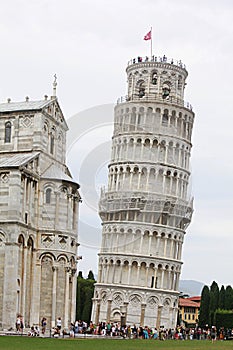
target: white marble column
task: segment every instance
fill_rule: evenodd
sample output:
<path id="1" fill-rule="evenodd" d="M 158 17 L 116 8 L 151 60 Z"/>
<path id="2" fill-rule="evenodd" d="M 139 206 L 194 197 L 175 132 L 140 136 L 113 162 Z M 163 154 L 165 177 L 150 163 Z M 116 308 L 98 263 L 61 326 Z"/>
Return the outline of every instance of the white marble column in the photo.
<path id="1" fill-rule="evenodd" d="M 160 288 L 163 289 L 164 289 L 164 268 L 162 268 L 161 279 L 161 283 Z"/>
<path id="2" fill-rule="evenodd" d="M 137 188 L 139 191 L 140 187 L 141 175 L 141 169 L 139 169 L 138 174 L 138 181 Z"/>
<path id="3" fill-rule="evenodd" d="M 52 268 L 53 272 L 53 281 L 52 298 L 52 310 L 51 323 L 51 327 L 55 327 L 56 323 L 56 308 L 57 294 L 56 290 L 57 286 L 57 272 L 58 268 L 57 266 L 53 266 Z"/>
<path id="4" fill-rule="evenodd" d="M 64 311 L 64 328 L 68 328 L 69 327 L 68 323 L 69 317 L 69 305 L 70 299 L 69 301 L 70 296 L 69 291 L 69 283 L 70 271 L 70 267 L 66 267 L 65 270 L 66 275 L 65 282 L 65 294 Z"/>
<path id="5" fill-rule="evenodd" d="M 71 221 L 71 196 L 69 192 L 69 188 L 68 191 L 68 193 L 66 195 L 67 199 L 66 197 L 66 227 L 67 229 L 71 229 L 70 225 Z"/>
<path id="6" fill-rule="evenodd" d="M 70 316 L 71 322 L 74 322 L 76 318 L 76 293 L 77 281 L 77 277 L 76 268 L 72 269 L 72 275 L 71 273 L 72 283 L 72 289 L 71 302 L 70 300 L 71 306 L 71 314 Z"/>
<path id="7" fill-rule="evenodd" d="M 109 274 L 110 264 L 108 261 L 107 266 L 106 274 L 105 281 L 107 283 L 109 283 Z"/>
<path id="8" fill-rule="evenodd" d="M 141 234 L 140 245 L 139 249 L 139 253 L 143 252 L 142 251 L 143 239 L 144 234 L 142 232 Z"/>
<path id="9" fill-rule="evenodd" d="M 146 266 L 146 273 L 144 286 L 147 287 L 148 287 L 148 276 L 149 268 L 150 267 Z"/>
<path id="10" fill-rule="evenodd" d="M 156 249 L 156 255 L 158 253 L 159 254 L 160 241 L 161 237 L 159 236 L 157 236 Z"/>
<path id="11" fill-rule="evenodd" d="M 33 253 L 33 267 L 34 265 L 32 276 L 32 301 L 33 301 L 30 306 L 30 323 L 33 325 L 39 325 L 40 323 L 39 316 L 40 318 L 40 300 L 41 280 L 41 261 L 37 259 L 36 254 L 36 250 L 34 250 Z"/>
<path id="12" fill-rule="evenodd" d="M 133 169 L 131 167 L 130 172 L 130 179 L 129 188 L 131 191 L 132 187 L 133 173 Z"/>
<path id="13" fill-rule="evenodd" d="M 136 285 L 139 285 L 139 280 L 140 272 L 140 268 L 141 268 L 139 264 L 137 267 L 137 274 L 136 281 Z"/>
<path id="14" fill-rule="evenodd" d="M 115 275 L 116 267 L 116 263 L 113 263 L 113 269 L 112 282 L 113 284 L 115 281 Z M 102 280 L 102 282 L 103 282 L 103 281 Z"/>
<path id="15" fill-rule="evenodd" d="M 55 192 L 56 200 L 55 215 L 54 225 L 54 229 L 57 229 L 59 226 L 59 206 L 60 196 L 60 192 Z"/>
<path id="16" fill-rule="evenodd" d="M 164 247 L 163 256 L 166 257 L 167 243 L 167 239 L 169 238 L 164 237 Z"/>
<path id="17" fill-rule="evenodd" d="M 24 246 L 23 249 L 23 268 L 22 285 L 21 302 L 21 313 L 25 321 L 25 310 L 26 296 L 27 278 L 27 264 L 28 250 L 27 246 Z"/>
<path id="18" fill-rule="evenodd" d="M 131 279 L 131 272 L 132 266 L 130 262 L 129 264 L 128 275 L 128 279 L 127 283 L 129 286 Z"/>
<path id="19" fill-rule="evenodd" d="M 153 235 L 154 234 L 150 232 L 149 235 L 149 243 L 148 250 L 148 254 L 151 254 L 151 243 Z"/>
<path id="20" fill-rule="evenodd" d="M 27 205 L 26 201 L 27 197 L 27 177 L 25 177 L 24 180 L 24 186 L 23 201 L 23 220 L 25 223 L 25 213 L 27 210 Z"/>
<path id="21" fill-rule="evenodd" d="M 154 277 L 153 288 L 157 288 L 156 282 L 157 272 L 157 268 L 155 268 L 154 271 Z"/>

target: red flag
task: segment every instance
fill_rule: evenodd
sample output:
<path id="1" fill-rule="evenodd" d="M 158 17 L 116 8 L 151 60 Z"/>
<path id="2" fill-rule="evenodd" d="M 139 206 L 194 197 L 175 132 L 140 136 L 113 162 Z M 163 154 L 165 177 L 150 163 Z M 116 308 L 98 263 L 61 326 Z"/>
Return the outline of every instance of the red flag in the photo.
<path id="1" fill-rule="evenodd" d="M 151 40 L 151 30 L 144 36 L 144 40 Z"/>

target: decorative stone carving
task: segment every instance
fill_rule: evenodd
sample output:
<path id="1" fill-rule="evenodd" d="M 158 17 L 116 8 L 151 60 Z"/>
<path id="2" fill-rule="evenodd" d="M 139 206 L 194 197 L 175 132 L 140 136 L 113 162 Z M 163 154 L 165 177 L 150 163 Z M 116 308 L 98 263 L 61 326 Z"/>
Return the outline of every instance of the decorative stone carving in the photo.
<path id="1" fill-rule="evenodd" d="M 148 302 L 147 302 L 150 308 L 155 308 L 159 303 L 159 301 L 157 297 L 153 296 L 152 296 L 148 298 Z"/>
<path id="2" fill-rule="evenodd" d="M 32 115 L 26 115 L 21 117 L 20 118 L 20 126 L 27 128 L 32 126 L 33 124 L 33 120 L 34 116 Z"/>
<path id="3" fill-rule="evenodd" d="M 169 307 L 171 303 L 170 299 L 166 298 L 165 299 L 163 302 L 163 304 L 164 308 L 168 308 Z"/>
<path id="4" fill-rule="evenodd" d="M 54 244 L 55 238 L 53 235 L 42 235 L 41 238 L 41 242 L 43 246 L 47 248 L 48 247 L 52 246 Z"/>
<path id="5" fill-rule="evenodd" d="M 131 295 L 129 300 L 131 305 L 134 307 L 138 307 L 141 302 L 142 299 L 141 296 L 137 295 L 138 294 L 134 294 L 132 295 Z"/>
<path id="6" fill-rule="evenodd" d="M 101 298 L 103 303 L 106 303 L 107 301 L 107 294 L 104 290 L 101 294 Z"/>
<path id="7" fill-rule="evenodd" d="M 63 248 L 65 248 L 67 244 L 67 237 L 65 236 L 60 236 L 59 234 L 59 245 Z"/>
<path id="8" fill-rule="evenodd" d="M 123 302 L 123 296 L 119 293 L 115 293 L 113 296 L 113 301 L 116 305 L 120 306 Z"/>
<path id="9" fill-rule="evenodd" d="M 8 183 L 10 174 L 9 172 L 4 172 L 6 173 L 1 173 L 0 176 L 0 180 L 4 183 Z"/>

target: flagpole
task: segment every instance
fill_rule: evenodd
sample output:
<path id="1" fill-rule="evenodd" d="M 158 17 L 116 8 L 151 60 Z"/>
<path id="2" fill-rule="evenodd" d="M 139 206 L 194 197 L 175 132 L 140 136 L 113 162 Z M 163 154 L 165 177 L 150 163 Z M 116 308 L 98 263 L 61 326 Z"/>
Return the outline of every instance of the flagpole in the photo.
<path id="1" fill-rule="evenodd" d="M 151 28 L 151 61 L 152 59 L 152 26 Z"/>

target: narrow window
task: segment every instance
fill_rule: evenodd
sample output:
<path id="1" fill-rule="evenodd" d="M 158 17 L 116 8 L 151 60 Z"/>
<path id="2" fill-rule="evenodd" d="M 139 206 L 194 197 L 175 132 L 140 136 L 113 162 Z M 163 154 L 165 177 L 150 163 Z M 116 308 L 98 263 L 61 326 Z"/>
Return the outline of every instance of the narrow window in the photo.
<path id="1" fill-rule="evenodd" d="M 154 276 L 152 276 L 151 283 L 151 288 L 153 288 L 154 284 Z"/>
<path id="2" fill-rule="evenodd" d="M 164 99 L 168 99 L 170 94 L 170 85 L 168 83 L 164 83 L 162 89 L 162 98 Z"/>
<path id="3" fill-rule="evenodd" d="M 181 90 L 182 88 L 182 78 L 180 75 L 178 78 L 178 89 Z"/>
<path id="4" fill-rule="evenodd" d="M 46 195 L 45 198 L 46 204 L 50 204 L 51 200 L 51 194 L 52 190 L 51 189 L 47 189 L 46 191 Z"/>
<path id="5" fill-rule="evenodd" d="M 152 76 L 152 84 L 155 85 L 157 84 L 157 73 L 154 73 Z"/>
<path id="6" fill-rule="evenodd" d="M 10 143 L 11 141 L 11 124 L 10 122 L 6 122 L 5 125 L 5 143 Z"/>
<path id="7" fill-rule="evenodd" d="M 53 154 L 54 154 L 54 137 L 51 133 L 50 140 L 50 153 Z"/>
<path id="8" fill-rule="evenodd" d="M 167 126 L 168 126 L 168 121 L 169 119 L 168 114 L 168 110 L 164 110 L 164 112 L 162 118 L 162 125 Z"/>

